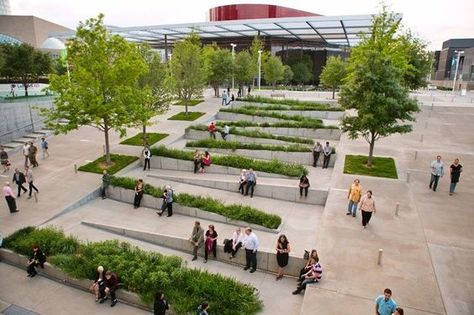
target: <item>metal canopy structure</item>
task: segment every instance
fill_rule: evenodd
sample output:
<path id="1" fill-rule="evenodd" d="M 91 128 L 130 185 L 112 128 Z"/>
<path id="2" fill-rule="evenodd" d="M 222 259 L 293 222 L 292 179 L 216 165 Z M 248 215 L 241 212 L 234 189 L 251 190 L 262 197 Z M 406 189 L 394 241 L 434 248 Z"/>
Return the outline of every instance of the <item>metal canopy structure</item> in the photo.
<path id="1" fill-rule="evenodd" d="M 194 23 L 128 27 L 108 27 L 112 34 L 117 34 L 133 42 L 145 42 L 154 47 L 166 47 L 175 41 L 180 40 L 194 32 L 203 39 L 209 41 L 228 38 L 250 38 L 257 35 L 290 41 L 299 41 L 320 43 L 330 46 L 353 46 L 359 42 L 359 34 L 369 34 L 373 15 L 350 15 L 348 16 L 318 16 L 260 19 L 221 21 Z M 75 33 L 64 33 L 50 35 L 64 40 L 73 37 Z M 397 14 L 397 18 L 401 19 L 401 14 Z"/>

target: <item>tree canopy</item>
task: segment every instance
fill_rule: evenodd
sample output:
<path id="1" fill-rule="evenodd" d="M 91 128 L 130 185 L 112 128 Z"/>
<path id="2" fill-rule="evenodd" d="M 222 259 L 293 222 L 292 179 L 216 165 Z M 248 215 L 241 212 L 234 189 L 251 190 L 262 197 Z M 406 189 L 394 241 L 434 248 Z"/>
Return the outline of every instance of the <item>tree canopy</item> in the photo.
<path id="1" fill-rule="evenodd" d="M 93 126 L 104 133 L 105 140 L 106 162 L 110 164 L 110 156 L 109 133 L 112 129 L 124 135 L 127 127 L 136 125 L 134 112 L 140 108 L 141 102 L 148 102 L 149 95 L 143 93 L 142 89 L 138 88 L 138 78 L 147 72 L 147 65 L 137 46 L 127 41 L 123 37 L 110 34 L 103 24 L 103 14 L 95 18 L 88 19 L 85 23 L 81 22 L 76 30 L 76 37 L 67 42 L 68 60 L 70 67 L 70 76 L 54 74 L 50 76 L 50 89 L 57 94 L 54 107 L 42 111 L 46 116 L 46 125 L 57 133 L 65 133 L 85 125 Z"/>
<path id="2" fill-rule="evenodd" d="M 284 80 L 285 68 L 280 58 L 275 56 L 269 56 L 263 66 L 263 74 L 265 81 L 272 84 L 273 88 L 275 88 L 277 82 Z"/>
<path id="3" fill-rule="evenodd" d="M 235 79 L 238 83 L 240 85 L 250 84 L 254 80 L 255 74 L 256 64 L 254 64 L 252 57 L 248 51 L 244 50 L 236 54 L 234 64 L 234 71 Z"/>
<path id="4" fill-rule="evenodd" d="M 320 80 L 323 85 L 332 87 L 333 91 L 332 98 L 335 99 L 335 89 L 342 84 L 345 77 L 347 73 L 346 68 L 347 67 L 345 61 L 339 56 L 330 56 L 327 61 L 325 67 L 324 67 L 320 76 Z"/>
<path id="5" fill-rule="evenodd" d="M 373 153 L 375 142 L 379 139 L 395 133 L 406 133 L 412 131 L 412 126 L 407 123 L 415 119 L 413 114 L 419 111 L 417 101 L 410 98 L 408 89 L 404 82 L 404 77 L 408 62 L 407 50 L 394 48 L 400 43 L 399 32 L 400 24 L 393 14 L 387 12 L 384 7 L 382 12 L 374 17 L 370 35 L 363 36 L 360 44 L 353 48 L 348 63 L 348 75 L 341 90 L 340 103 L 345 109 L 353 109 L 357 110 L 357 115 L 344 117 L 341 123 L 343 131 L 348 133 L 350 138 L 363 137 L 369 144 L 369 154 L 367 164 L 368 168 L 372 166 Z"/>
<path id="6" fill-rule="evenodd" d="M 213 88 L 215 92 L 215 96 L 219 96 L 219 86 L 224 84 L 229 83 L 232 77 L 233 67 L 233 62 L 232 55 L 231 51 L 227 49 L 223 49 L 214 44 L 213 45 L 207 46 L 203 48 L 205 62 L 206 66 L 207 78 L 209 83 Z"/>
<path id="7" fill-rule="evenodd" d="M 288 65 L 284 65 L 284 72 L 283 79 L 283 83 L 286 84 L 290 83 L 294 76 L 294 74 L 290 66 Z"/>
<path id="8" fill-rule="evenodd" d="M 293 76 L 293 80 L 299 84 L 303 84 L 308 82 L 312 80 L 313 78 L 313 74 L 311 68 L 309 68 L 307 63 L 306 63 L 302 61 L 296 63 L 292 66 Z"/>

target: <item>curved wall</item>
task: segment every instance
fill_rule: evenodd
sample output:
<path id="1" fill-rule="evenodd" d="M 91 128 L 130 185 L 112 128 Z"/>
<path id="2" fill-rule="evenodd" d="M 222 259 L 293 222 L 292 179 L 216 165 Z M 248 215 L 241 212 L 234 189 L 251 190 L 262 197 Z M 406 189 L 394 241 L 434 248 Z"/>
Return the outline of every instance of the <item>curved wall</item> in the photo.
<path id="1" fill-rule="evenodd" d="M 303 11 L 281 6 L 262 4 L 237 4 L 233 5 L 227 5 L 215 7 L 209 10 L 209 20 L 212 21 L 238 20 L 247 19 L 276 18 L 290 17 L 311 16 L 318 16 L 321 14 L 310 13 L 312 12 Z"/>

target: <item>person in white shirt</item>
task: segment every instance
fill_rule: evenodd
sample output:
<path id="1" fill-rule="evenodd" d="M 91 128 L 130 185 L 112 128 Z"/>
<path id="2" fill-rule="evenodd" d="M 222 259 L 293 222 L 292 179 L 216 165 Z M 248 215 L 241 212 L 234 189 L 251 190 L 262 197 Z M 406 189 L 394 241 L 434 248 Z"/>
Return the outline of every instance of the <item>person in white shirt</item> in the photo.
<path id="1" fill-rule="evenodd" d="M 237 228 L 232 237 L 232 247 L 231 256 L 228 258 L 232 259 L 236 257 L 235 256 L 238 251 L 242 245 L 244 241 L 244 236 L 242 233 L 240 228 Z"/>
<path id="2" fill-rule="evenodd" d="M 34 186 L 33 181 L 34 179 L 32 170 L 27 166 L 25 168 L 25 172 L 26 180 L 28 184 L 29 188 L 29 194 L 28 199 L 30 199 L 32 194 L 32 191 L 35 190 L 37 194 L 39 192 L 37 188 Z"/>
<path id="3" fill-rule="evenodd" d="M 23 154 L 25 158 L 25 163 L 24 165 L 25 167 L 28 166 L 29 156 L 29 152 L 30 146 L 28 142 L 25 142 L 23 148 L 22 147 Z"/>
<path id="4" fill-rule="evenodd" d="M 246 253 L 246 267 L 244 267 L 244 271 L 250 269 L 250 273 L 254 273 L 256 271 L 257 265 L 257 251 L 259 246 L 259 242 L 257 237 L 250 227 L 247 227 L 245 230 L 246 237 L 245 237 L 243 246 L 244 246 Z"/>
<path id="5" fill-rule="evenodd" d="M 145 171 L 148 165 L 148 170 L 150 170 L 150 166 L 151 152 L 150 148 L 147 145 L 144 149 L 143 153 L 144 161 L 144 166 L 143 170 Z"/>
<path id="6" fill-rule="evenodd" d="M 438 155 L 436 160 L 432 161 L 430 167 L 431 165 L 431 177 L 429 186 L 430 190 L 432 187 L 433 191 L 436 191 L 439 179 L 441 177 L 444 175 L 444 165 L 442 161 L 441 162 L 441 157 L 442 156 Z"/>
<path id="7" fill-rule="evenodd" d="M 228 125 L 225 125 L 222 131 L 221 132 L 221 136 L 224 141 L 226 141 L 228 136 L 230 132 L 230 129 Z"/>
<path id="8" fill-rule="evenodd" d="M 328 168 L 329 162 L 330 162 L 330 158 L 332 153 L 332 148 L 329 144 L 329 142 L 326 142 L 326 144 L 323 148 L 323 164 L 322 168 Z"/>

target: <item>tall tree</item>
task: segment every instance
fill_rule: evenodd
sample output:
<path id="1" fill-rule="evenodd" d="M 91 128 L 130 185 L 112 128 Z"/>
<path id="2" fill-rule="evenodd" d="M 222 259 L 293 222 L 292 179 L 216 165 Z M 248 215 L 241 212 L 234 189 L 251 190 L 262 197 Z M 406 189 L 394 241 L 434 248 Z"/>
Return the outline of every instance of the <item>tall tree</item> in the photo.
<path id="1" fill-rule="evenodd" d="M 70 75 L 58 75 L 54 74 L 50 76 L 50 89 L 56 93 L 55 105 L 52 109 L 42 111 L 46 117 L 47 126 L 57 133 L 65 133 L 85 125 L 93 126 L 104 133 L 105 141 L 106 164 L 111 165 L 109 136 L 110 130 L 116 130 L 122 137 L 126 132 L 126 127 L 136 125 L 135 116 L 133 112 L 146 97 L 138 86 L 137 81 L 139 77 L 147 72 L 147 66 L 137 46 L 116 35 L 111 35 L 103 23 L 103 14 L 95 18 L 88 19 L 85 23 L 80 23 L 76 32 L 76 37 L 67 42 L 68 56 L 68 61 L 71 66 Z M 58 123 L 60 119 L 65 120 L 65 124 Z"/>
<path id="2" fill-rule="evenodd" d="M 334 100 L 335 96 L 335 91 L 338 86 L 342 85 L 344 79 L 347 73 L 346 69 L 347 66 L 343 59 L 339 56 L 330 56 L 328 59 L 326 64 L 321 73 L 320 78 L 321 83 L 326 86 L 332 87 L 333 92 L 332 97 Z"/>
<path id="3" fill-rule="evenodd" d="M 170 61 L 171 81 L 172 88 L 175 95 L 184 102 L 186 115 L 188 112 L 188 105 L 191 99 L 197 97 L 201 97 L 203 89 L 205 85 L 206 73 L 204 58 L 199 37 L 195 34 L 192 34 L 185 39 L 176 43 L 173 50 L 173 54 Z"/>
<path id="4" fill-rule="evenodd" d="M 353 139 L 362 137 L 369 143 L 369 154 L 367 162 L 367 167 L 372 167 L 373 154 L 375 142 L 379 139 L 395 133 L 406 133 L 412 131 L 412 126 L 406 122 L 415 120 L 413 114 L 419 111 L 417 101 L 409 97 L 408 89 L 404 86 L 403 81 L 409 58 L 405 50 L 401 49 L 393 49 L 398 45 L 400 24 L 394 15 L 387 12 L 384 7 L 382 12 L 374 17 L 370 35 L 363 36 L 360 44 L 353 48 L 348 64 L 348 75 L 341 90 L 340 103 L 345 109 L 354 109 L 358 112 L 356 116 L 347 116 L 343 118 L 341 123 L 343 131 L 348 133 L 349 137 Z"/>
<path id="5" fill-rule="evenodd" d="M 23 84 L 25 92 L 25 96 L 28 96 L 28 88 L 31 83 L 38 81 L 39 76 L 46 75 L 51 71 L 51 60 L 48 54 L 42 52 L 27 44 L 23 44 L 17 45 L 4 45 L 5 63 L 2 71 L 4 75 L 19 81 Z"/>
<path id="6" fill-rule="evenodd" d="M 249 48 L 249 52 L 252 58 L 253 63 L 252 61 L 253 67 L 252 69 L 253 73 L 253 79 L 257 78 L 258 74 L 258 58 L 259 54 L 258 51 L 261 51 L 260 58 L 261 56 L 261 64 L 262 68 L 263 66 L 269 58 L 271 55 L 269 51 L 264 49 L 266 48 L 265 47 L 263 41 L 257 36 L 255 36 Z"/>
<path id="7" fill-rule="evenodd" d="M 263 73 L 265 81 L 266 81 L 272 84 L 273 90 L 276 86 L 276 83 L 283 80 L 285 72 L 285 68 L 280 58 L 275 56 L 270 56 L 263 65 Z"/>
<path id="8" fill-rule="evenodd" d="M 232 76 L 233 68 L 233 62 L 232 55 L 231 51 L 227 49 L 223 49 L 214 44 L 213 45 L 207 46 L 203 49 L 206 67 L 208 81 L 213 88 L 217 98 L 219 95 L 219 86 L 229 82 Z"/>
<path id="9" fill-rule="evenodd" d="M 294 76 L 294 74 L 290 66 L 288 65 L 284 65 L 284 68 L 283 83 L 286 85 L 290 83 Z"/>
<path id="10" fill-rule="evenodd" d="M 401 46 L 400 48 L 405 50 L 408 59 L 406 68 L 403 77 L 403 84 L 411 90 L 415 90 L 427 86 L 427 75 L 431 72 L 432 57 L 431 53 L 427 49 L 427 43 L 415 37 L 409 30 L 400 37 Z"/>
<path id="11" fill-rule="evenodd" d="M 235 79 L 240 86 L 244 85 L 249 84 L 253 81 L 255 72 L 254 73 L 255 66 L 252 57 L 248 51 L 244 50 L 236 54 L 234 62 L 234 73 Z"/>
<path id="12" fill-rule="evenodd" d="M 293 79 L 297 84 L 301 84 L 302 85 L 312 80 L 313 76 L 313 74 L 307 63 L 300 61 L 292 66 L 292 70 L 294 74 Z"/>
<path id="13" fill-rule="evenodd" d="M 146 72 L 138 78 L 138 88 L 142 90 L 141 96 L 144 97 L 138 104 L 138 108 L 133 111 L 135 113 L 137 122 L 142 127 L 142 131 L 144 144 L 147 142 L 146 133 L 146 127 L 150 125 L 150 119 L 159 114 L 166 112 L 169 108 L 170 102 L 172 98 L 170 91 L 167 67 L 162 61 L 160 55 L 152 50 L 146 45 L 142 45 L 140 48 L 140 53 L 147 64 L 148 71 Z"/>

